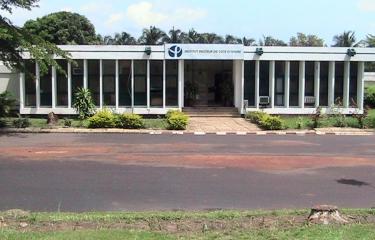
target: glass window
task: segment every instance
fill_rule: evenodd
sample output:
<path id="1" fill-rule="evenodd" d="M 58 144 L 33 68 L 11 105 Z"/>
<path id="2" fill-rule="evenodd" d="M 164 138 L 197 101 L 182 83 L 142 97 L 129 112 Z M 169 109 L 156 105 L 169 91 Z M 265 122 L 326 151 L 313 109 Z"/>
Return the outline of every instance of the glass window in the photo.
<path id="1" fill-rule="evenodd" d="M 329 62 L 320 62 L 320 97 L 319 102 L 320 106 L 324 106 L 327 107 L 328 105 L 328 93 L 329 75 Z"/>
<path id="2" fill-rule="evenodd" d="M 104 60 L 102 61 L 103 67 L 103 105 L 106 106 L 115 106 L 116 104 L 116 89 L 115 91 L 116 83 L 116 61 L 114 60 Z"/>
<path id="3" fill-rule="evenodd" d="M 74 94 L 77 90 L 78 88 L 82 88 L 84 84 L 83 85 L 84 71 L 84 65 L 83 60 L 73 60 L 76 62 L 71 64 L 71 69 L 72 67 L 71 74 L 71 87 L 72 99 L 74 102 Z"/>
<path id="4" fill-rule="evenodd" d="M 150 61 L 150 106 L 155 107 L 162 107 L 163 105 L 163 61 L 157 60 L 159 61 Z"/>
<path id="5" fill-rule="evenodd" d="M 91 92 L 94 102 L 96 106 L 99 106 L 100 102 L 100 61 L 98 60 L 88 60 L 88 88 Z"/>
<path id="6" fill-rule="evenodd" d="M 349 98 L 349 105 L 353 107 L 354 107 L 358 106 L 357 101 L 357 86 L 358 68 L 358 62 L 350 62 L 350 79 Z"/>
<path id="7" fill-rule="evenodd" d="M 68 71 L 68 64 L 66 60 L 56 60 L 58 64 L 64 72 L 62 72 L 58 70 L 56 70 L 56 105 L 59 106 L 68 106 L 68 75 L 67 77 Z"/>
<path id="8" fill-rule="evenodd" d="M 284 106 L 284 94 L 285 72 L 285 62 L 281 61 L 276 61 L 275 64 L 275 106 Z"/>
<path id="9" fill-rule="evenodd" d="M 119 106 L 131 106 L 131 84 L 132 74 L 131 65 L 131 61 L 124 60 L 120 60 L 119 63 Z"/>
<path id="10" fill-rule="evenodd" d="M 314 85 L 315 67 L 315 63 L 311 61 L 307 61 L 306 63 L 305 61 L 305 96 L 310 96 L 310 97 L 314 96 Z M 308 107 L 313 107 L 316 105 L 313 103 L 305 103 L 305 106 Z"/>
<path id="11" fill-rule="evenodd" d="M 334 91 L 335 105 L 342 106 L 343 104 L 343 95 L 344 77 L 344 62 L 336 62 L 335 65 L 335 89 Z"/>
<path id="12" fill-rule="evenodd" d="M 269 61 L 260 61 L 259 80 L 259 96 L 269 96 Z"/>
<path id="13" fill-rule="evenodd" d="M 166 106 L 178 106 L 178 61 L 172 60 L 167 60 L 166 63 Z"/>
<path id="14" fill-rule="evenodd" d="M 248 105 L 251 106 L 255 106 L 255 61 L 245 61 L 244 68 L 244 99 L 247 100 L 248 100 Z"/>
<path id="15" fill-rule="evenodd" d="M 24 105 L 27 107 L 35 107 L 36 105 L 36 70 L 35 61 L 31 60 L 25 60 L 25 66 L 26 70 L 25 75 L 25 94 Z"/>
<path id="16" fill-rule="evenodd" d="M 136 60 L 138 61 L 134 61 L 134 105 L 137 106 L 147 106 L 147 61 L 145 60 Z"/>
<path id="17" fill-rule="evenodd" d="M 49 67 L 47 73 L 40 73 L 40 106 L 43 107 L 51 107 L 52 105 L 52 71 L 51 67 Z"/>
<path id="18" fill-rule="evenodd" d="M 294 61 L 290 62 L 290 93 L 289 100 L 290 106 L 299 106 L 299 63 L 298 61 Z"/>

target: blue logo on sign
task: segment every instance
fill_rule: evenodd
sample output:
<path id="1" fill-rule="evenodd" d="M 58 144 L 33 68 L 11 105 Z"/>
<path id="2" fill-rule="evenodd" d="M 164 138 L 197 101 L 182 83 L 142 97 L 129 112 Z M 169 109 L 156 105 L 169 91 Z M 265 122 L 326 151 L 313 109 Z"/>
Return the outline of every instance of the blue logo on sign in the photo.
<path id="1" fill-rule="evenodd" d="M 168 50 L 168 53 L 170 57 L 174 58 L 178 58 L 182 56 L 182 48 L 176 45 L 171 46 Z"/>

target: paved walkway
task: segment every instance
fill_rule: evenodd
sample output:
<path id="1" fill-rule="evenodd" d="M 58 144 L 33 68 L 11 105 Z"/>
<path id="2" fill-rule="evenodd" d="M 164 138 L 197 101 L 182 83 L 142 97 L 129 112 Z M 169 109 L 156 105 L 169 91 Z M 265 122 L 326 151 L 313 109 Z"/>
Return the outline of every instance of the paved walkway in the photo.
<path id="1" fill-rule="evenodd" d="M 258 131 L 260 130 L 256 125 L 249 122 L 244 119 L 239 117 L 235 118 L 227 117 L 192 117 L 191 116 L 187 131 L 202 132 L 241 132 Z"/>

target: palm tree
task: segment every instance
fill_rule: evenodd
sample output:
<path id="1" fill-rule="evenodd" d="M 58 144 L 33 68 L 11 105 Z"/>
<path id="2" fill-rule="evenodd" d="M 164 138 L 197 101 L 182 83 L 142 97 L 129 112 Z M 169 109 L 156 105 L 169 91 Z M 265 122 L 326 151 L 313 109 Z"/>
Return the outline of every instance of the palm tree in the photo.
<path id="1" fill-rule="evenodd" d="M 138 41 L 140 44 L 149 45 L 159 45 L 163 44 L 163 40 L 165 39 L 166 33 L 164 32 L 160 29 L 155 27 L 156 26 L 152 26 L 148 29 L 146 28 L 144 29 L 142 34 Z"/>
<path id="2" fill-rule="evenodd" d="M 200 41 L 201 43 L 214 44 L 219 44 L 224 43 L 224 39 L 220 36 L 214 33 L 204 33 L 200 35 Z"/>
<path id="3" fill-rule="evenodd" d="M 183 32 L 182 34 L 181 32 L 181 39 L 183 43 L 199 43 L 201 38 L 200 39 L 200 34 L 196 31 L 194 29 L 190 29 L 188 33 Z"/>
<path id="4" fill-rule="evenodd" d="M 369 34 L 366 38 L 366 39 L 365 41 L 367 46 L 370 47 L 375 47 L 375 35 L 373 35 Z"/>
<path id="5" fill-rule="evenodd" d="M 113 44 L 116 45 L 135 45 L 136 43 L 136 42 L 135 38 L 130 35 L 130 34 L 126 32 L 121 32 L 123 33 L 116 33 L 113 40 Z"/>
<path id="6" fill-rule="evenodd" d="M 354 31 L 344 31 L 343 33 L 336 35 L 335 35 L 333 39 L 334 43 L 333 47 L 353 47 L 357 46 L 356 40 L 355 33 Z"/>
<path id="7" fill-rule="evenodd" d="M 164 37 L 163 42 L 170 43 L 180 43 L 184 40 L 182 38 L 183 36 L 182 31 L 180 29 L 176 29 L 173 27 L 169 32 L 169 36 L 167 35 Z"/>
<path id="8" fill-rule="evenodd" d="M 244 46 L 255 46 L 256 44 L 256 40 L 252 38 L 249 38 L 243 37 L 242 42 Z"/>
<path id="9" fill-rule="evenodd" d="M 242 39 L 236 37 L 232 35 L 226 35 L 225 38 L 225 43 L 228 44 L 240 44 L 242 43 Z"/>

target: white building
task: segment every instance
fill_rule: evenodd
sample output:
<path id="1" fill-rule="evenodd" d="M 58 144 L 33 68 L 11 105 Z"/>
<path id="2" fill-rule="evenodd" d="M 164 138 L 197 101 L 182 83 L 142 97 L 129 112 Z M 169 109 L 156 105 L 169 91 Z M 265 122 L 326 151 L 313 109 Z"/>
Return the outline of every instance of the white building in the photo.
<path id="1" fill-rule="evenodd" d="M 47 114 L 52 111 L 57 114 L 75 114 L 72 104 L 76 87 L 90 88 L 97 108 L 108 107 L 117 112 L 134 112 L 140 114 L 164 114 L 170 109 L 182 109 L 186 107 L 215 106 L 237 107 L 239 113 L 243 114 L 247 111 L 253 111 L 261 109 L 272 114 L 313 114 L 318 106 L 329 112 L 331 106 L 336 104 L 342 112 L 347 114 L 363 110 L 364 78 L 364 62 L 375 61 L 375 49 L 363 48 L 269 47 L 246 47 L 240 45 L 192 44 L 168 44 L 159 46 L 59 46 L 70 54 L 76 65 L 59 58 L 58 63 L 66 71 L 67 76 L 51 68 L 49 72 L 42 77 L 38 70 L 38 65 L 25 53 L 24 57 L 26 66 L 36 77 L 23 73 L 19 74 L 19 98 L 21 114 Z M 15 81 L 13 77 L 9 82 Z"/>

